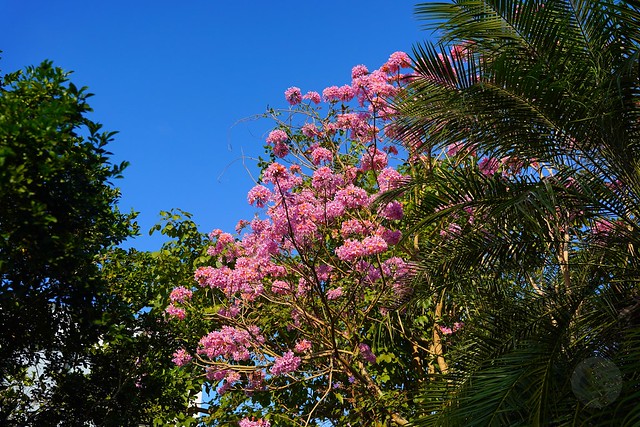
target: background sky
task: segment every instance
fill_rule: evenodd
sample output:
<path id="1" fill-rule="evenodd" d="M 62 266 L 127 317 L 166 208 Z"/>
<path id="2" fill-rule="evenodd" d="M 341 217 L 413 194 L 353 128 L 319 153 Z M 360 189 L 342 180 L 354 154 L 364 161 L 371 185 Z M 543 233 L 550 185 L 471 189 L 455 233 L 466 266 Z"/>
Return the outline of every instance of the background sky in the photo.
<path id="1" fill-rule="evenodd" d="M 159 220 L 159 211 L 180 208 L 190 213 L 203 232 L 218 228 L 231 232 L 239 219 L 250 219 L 255 211 L 246 203 L 246 194 L 258 173 L 254 158 L 261 154 L 266 134 L 274 125 L 268 119 L 250 120 L 270 108 L 287 107 L 283 93 L 290 85 L 320 92 L 327 86 L 349 84 L 351 68 L 359 63 L 376 70 L 395 51 L 411 52 L 412 46 L 429 36 L 414 15 L 415 1 L 401 0 L 248 1 L 194 0 L 178 1 L 0 0 L 0 75 L 49 59 L 57 66 L 74 73 L 69 78 L 78 86 L 88 86 L 91 93 L 92 119 L 104 124 L 104 130 L 119 131 L 109 149 L 115 162 L 130 161 L 123 178 L 114 182 L 122 191 L 121 210 L 137 210 L 142 235 L 126 245 L 154 251 L 164 239 L 147 237 L 147 230 Z"/>

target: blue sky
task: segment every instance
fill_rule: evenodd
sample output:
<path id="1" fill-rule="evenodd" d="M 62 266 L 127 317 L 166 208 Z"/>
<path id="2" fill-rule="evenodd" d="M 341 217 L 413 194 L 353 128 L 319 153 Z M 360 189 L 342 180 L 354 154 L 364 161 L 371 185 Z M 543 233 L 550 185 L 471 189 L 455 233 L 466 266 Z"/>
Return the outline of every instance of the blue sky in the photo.
<path id="1" fill-rule="evenodd" d="M 248 120 L 270 107 L 286 107 L 283 92 L 290 86 L 321 92 L 326 86 L 350 83 L 350 69 L 359 63 L 375 70 L 396 50 L 410 52 L 413 45 L 428 36 L 412 13 L 416 2 L 403 0 L 247 1 L 193 0 L 180 2 L 159 0 L 100 1 L 0 0 L 2 23 L 0 27 L 0 72 L 4 74 L 49 59 L 62 69 L 75 71 L 71 79 L 77 86 L 87 86 L 95 96 L 89 101 L 94 110 L 92 119 L 103 124 L 105 130 L 120 131 L 109 147 L 115 162 L 126 160 L 132 164 L 115 184 L 122 189 L 121 210 L 138 210 L 142 236 L 129 244 L 141 249 L 156 249 L 162 239 L 148 237 L 146 231 L 159 220 L 159 211 L 179 208 L 192 213 L 201 230 L 207 232 L 217 227 L 230 232 L 240 218 L 252 218 L 254 210 L 246 203 L 246 193 L 254 184 L 247 169 L 256 176 L 257 168 L 251 159 L 261 154 L 266 132 L 274 125 L 266 119 Z"/>

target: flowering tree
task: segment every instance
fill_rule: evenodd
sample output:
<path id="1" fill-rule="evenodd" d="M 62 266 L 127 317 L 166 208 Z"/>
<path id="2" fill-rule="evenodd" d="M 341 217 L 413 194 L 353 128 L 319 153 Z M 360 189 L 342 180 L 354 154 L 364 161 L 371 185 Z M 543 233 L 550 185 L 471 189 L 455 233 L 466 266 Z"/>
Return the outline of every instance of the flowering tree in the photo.
<path id="1" fill-rule="evenodd" d="M 409 265 L 398 245 L 403 234 L 397 229 L 404 212 L 401 199 L 379 201 L 379 195 L 402 184 L 407 179 L 399 170 L 398 148 L 392 143 L 390 121 L 393 111 L 389 101 L 401 91 L 406 77 L 400 70 L 411 65 L 407 55 L 396 51 L 380 69 L 370 72 L 363 64 L 353 68 L 351 85 L 327 87 L 322 94 L 290 88 L 284 94 L 292 109 L 269 112 L 278 125 L 266 138 L 269 159 L 260 163 L 262 171 L 259 183 L 248 192 L 248 202 L 259 210 L 254 219 L 237 223 L 236 236 L 218 229 L 210 233 L 212 265 L 196 270 L 194 289 L 175 288 L 166 314 L 178 320 L 196 316 L 209 320 L 216 328 L 196 342 L 176 350 L 174 362 L 203 372 L 213 392 L 209 413 L 214 424 L 240 420 L 240 426 L 295 425 L 314 425 L 330 422 L 345 425 L 354 420 L 405 425 L 412 412 L 411 399 L 425 368 L 422 361 L 428 359 L 428 338 L 404 328 L 405 316 L 401 305 L 412 292 L 408 282 Z M 193 303 L 196 294 L 206 294 L 206 305 Z"/>

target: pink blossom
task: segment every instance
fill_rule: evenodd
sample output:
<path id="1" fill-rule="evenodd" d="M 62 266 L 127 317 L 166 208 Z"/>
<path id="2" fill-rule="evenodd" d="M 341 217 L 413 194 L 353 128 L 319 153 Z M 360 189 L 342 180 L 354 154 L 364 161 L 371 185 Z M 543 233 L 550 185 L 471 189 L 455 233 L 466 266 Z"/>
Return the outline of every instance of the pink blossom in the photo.
<path id="1" fill-rule="evenodd" d="M 363 249 L 364 255 L 372 255 L 379 254 L 385 252 L 388 248 L 387 242 L 379 236 L 370 236 L 365 238 L 362 242 Z"/>
<path id="2" fill-rule="evenodd" d="M 170 295 L 170 300 L 174 302 L 178 302 L 182 303 L 186 300 L 191 299 L 192 295 L 193 294 L 191 290 L 186 288 L 182 286 L 173 289 Z"/>
<path id="3" fill-rule="evenodd" d="M 271 131 L 266 139 L 267 143 L 274 144 L 278 143 L 282 143 L 288 140 L 288 136 L 286 132 L 280 129 L 274 129 L 276 130 Z"/>
<path id="4" fill-rule="evenodd" d="M 276 357 L 275 361 L 273 365 L 269 371 L 274 375 L 282 375 L 293 372 L 298 369 L 301 362 L 300 358 L 294 355 L 293 351 L 288 351 L 281 357 Z"/>
<path id="5" fill-rule="evenodd" d="M 296 343 L 294 350 L 298 353 L 304 353 L 308 351 L 312 348 L 312 343 L 305 339 L 303 339 Z"/>
<path id="6" fill-rule="evenodd" d="M 343 203 L 339 201 L 332 200 L 326 203 L 325 219 L 329 221 L 341 217 L 345 211 L 345 207 Z"/>
<path id="7" fill-rule="evenodd" d="M 463 142 L 456 142 L 447 146 L 446 152 L 449 157 L 453 157 L 454 156 L 462 149 L 464 145 Z"/>
<path id="8" fill-rule="evenodd" d="M 283 158 L 285 157 L 289 154 L 290 150 L 290 149 L 287 143 L 283 142 L 279 142 L 274 145 L 273 150 L 274 155 L 279 158 Z"/>
<path id="9" fill-rule="evenodd" d="M 464 327 L 464 322 L 455 322 L 453 326 L 453 332 L 455 332 L 463 327 Z"/>
<path id="10" fill-rule="evenodd" d="M 344 85 L 339 88 L 339 99 L 344 102 L 348 102 L 352 100 L 357 92 L 350 86 L 348 85 Z"/>
<path id="11" fill-rule="evenodd" d="M 439 328 L 442 334 L 445 335 L 450 335 L 454 332 L 453 331 L 450 327 L 444 326 L 439 326 Z"/>
<path id="12" fill-rule="evenodd" d="M 289 87 L 285 92 L 285 97 L 289 104 L 292 105 L 296 105 L 300 103 L 302 99 L 302 97 L 301 90 L 297 87 Z"/>
<path id="13" fill-rule="evenodd" d="M 341 96 L 341 92 L 339 87 L 337 86 L 331 86 L 324 89 L 322 95 L 323 93 L 323 97 L 326 102 L 332 102 L 339 101 Z"/>
<path id="14" fill-rule="evenodd" d="M 302 134 L 306 136 L 308 138 L 313 138 L 321 135 L 321 133 L 318 129 L 316 125 L 312 123 L 307 123 L 302 126 L 301 130 Z"/>
<path id="15" fill-rule="evenodd" d="M 237 254 L 237 250 L 233 247 L 235 242 L 234 238 L 230 233 L 226 233 L 219 229 L 214 229 L 209 235 L 210 240 L 215 243 L 215 246 L 208 248 L 208 254 L 211 256 L 216 256 L 227 250 L 228 254 L 228 258 L 234 258 Z"/>
<path id="16" fill-rule="evenodd" d="M 385 64 L 388 69 L 389 73 L 394 73 L 398 72 L 400 68 L 406 68 L 411 66 L 411 60 L 408 55 L 404 52 L 399 51 L 391 54 L 386 64 Z"/>
<path id="17" fill-rule="evenodd" d="M 462 229 L 460 225 L 456 223 L 450 223 L 447 229 L 446 230 L 442 230 L 438 233 L 443 237 L 450 236 L 457 236 L 461 234 Z"/>
<path id="18" fill-rule="evenodd" d="M 286 167 L 278 163 L 274 162 L 269 165 L 265 170 L 263 174 L 263 179 L 265 183 L 269 183 L 284 182 L 288 180 L 291 176 L 289 172 Z"/>
<path id="19" fill-rule="evenodd" d="M 403 207 L 401 203 L 397 201 L 392 201 L 384 207 L 381 213 L 381 217 L 391 220 L 398 220 L 402 219 L 403 215 Z"/>
<path id="20" fill-rule="evenodd" d="M 314 104 L 318 104 L 321 102 L 321 98 L 319 93 L 314 91 L 309 91 L 301 98 L 303 99 L 307 99 L 311 100 Z"/>
<path id="21" fill-rule="evenodd" d="M 236 317 L 239 313 L 241 309 L 241 305 L 235 304 L 229 307 L 222 307 L 218 310 L 218 314 L 221 316 L 225 317 L 232 318 Z"/>
<path id="22" fill-rule="evenodd" d="M 333 159 L 333 153 L 329 150 L 325 148 L 321 147 L 317 147 L 311 152 L 312 161 L 314 165 L 318 165 L 322 162 L 331 162 Z"/>
<path id="23" fill-rule="evenodd" d="M 360 241 L 351 239 L 347 239 L 342 246 L 336 248 L 335 252 L 339 259 L 343 261 L 353 261 L 358 258 L 364 256 L 365 252 L 364 246 Z"/>
<path id="24" fill-rule="evenodd" d="M 343 291 L 341 287 L 337 287 L 339 288 L 332 289 L 326 292 L 326 296 L 327 300 L 334 300 L 339 298 L 343 295 Z"/>
<path id="25" fill-rule="evenodd" d="M 333 270 L 332 266 L 325 264 L 323 264 L 316 267 L 316 272 L 317 276 L 320 281 L 328 281 Z"/>
<path id="26" fill-rule="evenodd" d="M 604 218 L 600 218 L 594 222 L 592 228 L 592 232 L 597 235 L 607 235 L 611 233 L 614 229 L 614 224 L 610 221 Z"/>
<path id="27" fill-rule="evenodd" d="M 452 46 L 450 52 L 450 56 L 454 59 L 460 60 L 464 59 L 464 56 L 466 52 L 466 47 L 461 44 L 457 44 Z"/>
<path id="28" fill-rule="evenodd" d="M 384 227 L 379 227 L 377 231 L 375 233 L 386 241 L 388 245 L 392 246 L 398 244 L 402 236 L 402 232 L 399 230 L 390 230 Z"/>
<path id="29" fill-rule="evenodd" d="M 277 280 L 272 283 L 271 287 L 271 291 L 276 294 L 282 295 L 286 295 L 291 293 L 291 287 L 288 283 L 281 280 Z"/>
<path id="30" fill-rule="evenodd" d="M 351 219 L 342 223 L 340 233 L 343 238 L 346 238 L 352 235 L 364 235 L 370 233 L 373 227 L 373 223 L 369 221 L 364 222 L 360 220 L 355 219 Z"/>
<path id="31" fill-rule="evenodd" d="M 367 344 L 361 343 L 358 346 L 361 357 L 366 361 L 373 364 L 376 363 L 377 359 L 375 355 L 372 352 L 370 348 Z"/>
<path id="32" fill-rule="evenodd" d="M 352 79 L 356 79 L 361 77 L 367 75 L 369 72 L 368 68 L 364 65 L 357 65 L 352 68 Z"/>
<path id="33" fill-rule="evenodd" d="M 369 170 L 380 171 L 386 167 L 388 162 L 387 158 L 387 154 L 380 150 L 374 147 L 370 147 L 362 156 L 361 161 L 361 170 L 365 171 Z"/>
<path id="34" fill-rule="evenodd" d="M 370 203 L 370 198 L 367 192 L 363 188 L 357 187 L 352 184 L 343 189 L 338 191 L 336 195 L 335 199 L 343 203 L 345 207 L 350 208 L 367 207 Z"/>
<path id="35" fill-rule="evenodd" d="M 327 195 L 332 195 L 340 184 L 344 183 L 340 176 L 334 174 L 332 169 L 326 166 L 323 167 L 321 167 L 314 172 L 312 178 L 312 184 L 313 188 Z"/>
<path id="36" fill-rule="evenodd" d="M 179 349 L 172 355 L 174 356 L 172 360 L 175 365 L 179 366 L 183 366 L 187 364 L 192 360 L 192 356 L 184 349 Z"/>
<path id="37" fill-rule="evenodd" d="M 165 311 L 169 316 L 182 320 L 186 317 L 186 312 L 183 308 L 176 307 L 172 304 L 170 304 L 170 305 L 166 307 Z"/>
<path id="38" fill-rule="evenodd" d="M 494 158 L 485 157 L 480 161 L 478 165 L 481 173 L 486 176 L 491 176 L 495 174 L 499 167 L 500 163 L 498 159 Z"/>
<path id="39" fill-rule="evenodd" d="M 388 167 L 382 169 L 378 175 L 378 182 L 380 191 L 383 192 L 391 190 L 397 188 L 404 182 L 408 180 L 408 178 L 400 173 L 395 169 Z"/>
<path id="40" fill-rule="evenodd" d="M 212 359 L 221 356 L 238 361 L 244 360 L 248 360 L 250 356 L 248 348 L 254 341 L 260 343 L 265 340 L 260 333 L 259 328 L 254 326 L 248 330 L 242 330 L 224 325 L 221 330 L 211 332 L 200 340 L 200 346 L 198 353 L 203 354 Z"/>
<path id="41" fill-rule="evenodd" d="M 259 208 L 263 208 L 270 199 L 272 195 L 269 189 L 262 185 L 256 185 L 250 190 L 248 194 L 247 199 L 250 205 L 255 205 Z"/>
<path id="42" fill-rule="evenodd" d="M 270 427 L 271 425 L 269 421 L 261 419 L 257 420 L 245 418 L 240 421 L 239 422 L 239 427 Z"/>

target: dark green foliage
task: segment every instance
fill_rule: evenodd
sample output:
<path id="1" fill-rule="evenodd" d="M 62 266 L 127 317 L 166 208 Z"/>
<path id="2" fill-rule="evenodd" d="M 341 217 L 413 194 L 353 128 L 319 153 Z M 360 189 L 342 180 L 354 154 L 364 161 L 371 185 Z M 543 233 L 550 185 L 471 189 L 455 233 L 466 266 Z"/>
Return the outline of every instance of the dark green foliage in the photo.
<path id="1" fill-rule="evenodd" d="M 15 384 L 25 384 L 25 379 L 34 373 L 33 369 L 27 372 L 24 368 L 38 366 L 37 377 L 53 379 L 83 369 L 82 353 L 85 347 L 96 340 L 99 332 L 96 322 L 102 315 L 97 299 L 105 289 L 96 260 L 97 255 L 131 235 L 130 215 L 120 213 L 115 206 L 120 194 L 109 181 L 120 176 L 126 164 L 111 165 L 106 147 L 115 133 L 100 131 L 101 126 L 85 117 L 90 110 L 86 88 L 79 89 L 67 80 L 67 74 L 47 61 L 38 66 L 4 76 L 0 88 L 0 320 L 3 326 L 0 332 L 1 419 L 12 413 L 27 416 L 19 397 L 22 387 L 14 388 Z M 30 403 L 32 410 L 38 399 L 48 400 L 49 388 L 37 378 L 29 393 L 35 398 Z"/>
<path id="2" fill-rule="evenodd" d="M 399 111 L 405 138 L 424 143 L 415 147 L 425 154 L 446 158 L 435 167 L 424 170 L 409 188 L 418 194 L 411 229 L 421 234 L 420 270 L 427 279 L 419 293 L 428 298 L 435 292 L 445 292 L 467 311 L 464 330 L 448 350 L 449 373 L 428 380 L 421 397 L 423 414 L 414 424 L 439 426 L 504 425 L 637 425 L 640 421 L 636 402 L 640 396 L 638 350 L 640 281 L 638 249 L 640 242 L 640 87 L 639 4 L 634 1 L 576 1 L 460 0 L 449 3 L 421 3 L 417 8 L 418 15 L 439 32 L 440 43 L 415 47 L 416 76 Z M 527 167 L 525 174 L 483 176 L 477 173 L 477 157 L 448 157 L 441 154 L 454 142 L 485 157 L 520 159 Z M 607 389 L 607 374 L 596 381 L 603 396 L 576 391 L 586 362 L 595 358 L 615 366 L 613 386 Z M 442 241 L 433 237 L 436 227 L 464 217 L 471 211 L 477 221 L 465 224 L 458 237 Z M 469 49 L 448 58 L 452 45 L 463 43 Z M 598 230 L 598 224 L 613 224 L 605 233 Z"/>

